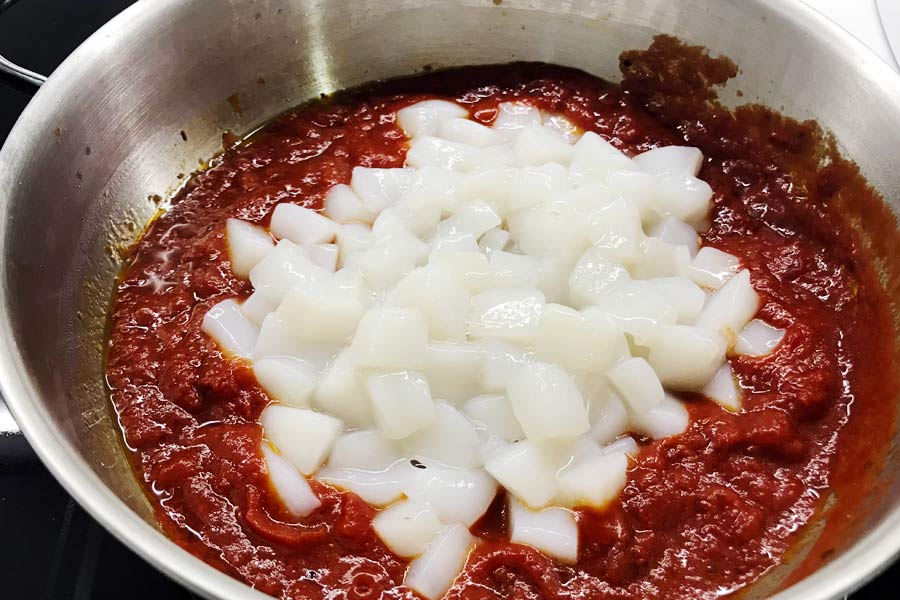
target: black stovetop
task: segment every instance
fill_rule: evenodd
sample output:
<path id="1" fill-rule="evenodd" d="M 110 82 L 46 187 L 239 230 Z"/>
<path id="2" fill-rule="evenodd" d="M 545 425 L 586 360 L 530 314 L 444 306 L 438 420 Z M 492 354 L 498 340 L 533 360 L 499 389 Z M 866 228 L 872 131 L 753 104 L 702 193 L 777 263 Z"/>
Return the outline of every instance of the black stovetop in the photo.
<path id="1" fill-rule="evenodd" d="M 0 598 L 10 600 L 166 599 L 171 600 L 193 599 L 197 597 L 159 573 L 116 540 L 83 511 L 55 481 L 20 436 L 0 438 Z M 23 0 L 0 16 L 0 54 L 37 72 L 48 74 L 83 40 L 101 25 L 130 4 L 134 0 Z M 0 75 L 0 144 L 4 140 L 34 91 L 30 87 Z M 853 600 L 900 598 L 900 567 L 899 563 L 854 596 Z"/>

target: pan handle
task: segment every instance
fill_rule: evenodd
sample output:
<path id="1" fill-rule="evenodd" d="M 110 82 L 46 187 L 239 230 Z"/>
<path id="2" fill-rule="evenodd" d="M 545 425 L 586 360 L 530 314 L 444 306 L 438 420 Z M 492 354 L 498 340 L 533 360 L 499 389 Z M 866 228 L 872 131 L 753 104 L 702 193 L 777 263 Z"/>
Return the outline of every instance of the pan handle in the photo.
<path id="1" fill-rule="evenodd" d="M 35 86 L 39 87 L 46 81 L 47 77 L 20 66 L 0 55 L 0 72 L 6 73 Z M 0 14 L 18 2 L 18 0 L 0 0 Z"/>
<path id="2" fill-rule="evenodd" d="M 12 62 L 0 55 L 0 71 L 6 73 L 35 86 L 39 87 L 46 82 L 47 77 L 20 66 Z"/>

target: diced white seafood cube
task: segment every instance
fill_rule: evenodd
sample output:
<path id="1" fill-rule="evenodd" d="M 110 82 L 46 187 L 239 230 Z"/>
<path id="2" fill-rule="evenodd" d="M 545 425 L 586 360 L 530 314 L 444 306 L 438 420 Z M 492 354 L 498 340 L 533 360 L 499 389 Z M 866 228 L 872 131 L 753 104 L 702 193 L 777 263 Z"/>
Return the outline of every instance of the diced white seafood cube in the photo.
<path id="1" fill-rule="evenodd" d="M 556 198 L 561 197 L 569 191 L 569 186 L 567 174 L 565 167 L 557 163 L 548 163 L 540 166 L 526 166 L 515 172 L 507 185 L 508 189 L 508 199 L 505 206 L 507 215 L 514 212 L 542 205 Z"/>
<path id="2" fill-rule="evenodd" d="M 349 185 L 339 184 L 330 188 L 324 197 L 323 213 L 335 222 L 343 224 L 357 222 L 372 224 L 377 216 L 377 212 L 369 209 Z"/>
<path id="3" fill-rule="evenodd" d="M 410 233 L 420 239 L 424 239 L 430 237 L 437 227 L 443 215 L 445 209 L 433 201 L 429 201 L 421 194 L 411 191 L 406 193 L 396 205 L 382 212 L 390 211 L 396 215 L 397 222 Z M 391 241 L 393 234 L 389 233 L 387 241 Z"/>
<path id="4" fill-rule="evenodd" d="M 487 231 L 500 226 L 502 222 L 502 220 L 494 209 L 490 205 L 483 201 L 479 200 L 474 200 L 465 203 L 457 208 L 452 218 L 458 219 L 459 225 L 463 228 L 471 232 L 476 238 L 480 238 Z"/>
<path id="5" fill-rule="evenodd" d="M 617 324 L 617 318 L 596 305 L 580 310 L 586 320 L 597 322 L 600 327 L 607 327 L 611 325 L 615 329 L 621 332 L 621 328 Z M 616 363 L 632 356 L 631 345 L 627 337 L 623 332 L 618 335 L 613 337 L 611 341 L 611 363 Z"/>
<path id="6" fill-rule="evenodd" d="M 508 140 L 514 141 L 524 127 L 535 125 L 540 125 L 542 121 L 542 115 L 540 110 L 529 105 L 519 102 L 507 102 L 498 104 L 498 113 L 491 127 L 497 131 Z"/>
<path id="7" fill-rule="evenodd" d="M 700 248 L 700 240 L 695 229 L 687 223 L 672 217 L 668 217 L 658 224 L 650 231 L 650 235 L 663 241 L 671 244 L 685 246 L 688 248 L 692 259 L 697 256 Z"/>
<path id="8" fill-rule="evenodd" d="M 664 277 L 652 279 L 651 283 L 669 299 L 677 313 L 677 323 L 682 324 L 693 324 L 702 310 L 706 299 L 705 292 L 689 279 L 682 277 Z"/>
<path id="9" fill-rule="evenodd" d="M 343 425 L 340 419 L 305 408 L 298 408 L 282 405 L 270 405 L 261 413 L 260 420 L 266 437 L 277 449 L 284 458 L 305 475 L 310 475 L 316 471 L 326 459 L 336 439 L 343 429 Z"/>
<path id="10" fill-rule="evenodd" d="M 503 143 L 503 137 L 495 130 L 470 119 L 462 118 L 453 118 L 441 120 L 436 133 L 437 137 L 479 148 L 483 148 Z"/>
<path id="11" fill-rule="evenodd" d="M 256 293 L 260 293 L 271 301 L 280 303 L 287 291 L 293 287 L 315 281 L 326 280 L 333 275 L 316 264 L 301 247 L 288 240 L 282 239 L 270 253 L 250 270 L 249 277 Z"/>
<path id="12" fill-rule="evenodd" d="M 426 167 L 415 170 L 412 186 L 403 196 L 400 203 L 417 210 L 426 210 L 430 207 L 436 208 L 443 213 L 448 212 L 458 201 L 461 185 L 469 176 L 435 167 Z"/>
<path id="13" fill-rule="evenodd" d="M 557 466 L 552 452 L 532 441 L 527 440 L 508 445 L 496 451 L 486 463 L 485 468 L 500 484 L 531 508 L 540 508 L 548 504 L 555 496 L 558 490 L 556 476 Z"/>
<path id="14" fill-rule="evenodd" d="M 483 438 L 487 439 L 492 436 L 497 436 L 508 442 L 518 441 L 524 439 L 525 435 L 513 411 L 509 398 L 503 394 L 484 394 L 470 399 L 463 407 L 463 412 L 472 419 Z"/>
<path id="15" fill-rule="evenodd" d="M 241 312 L 251 321 L 259 327 L 270 312 L 274 312 L 278 307 L 278 303 L 270 300 L 260 293 L 254 291 L 240 306 Z"/>
<path id="16" fill-rule="evenodd" d="M 452 185 L 453 197 L 451 204 L 443 207 L 446 212 L 451 212 L 454 207 L 478 200 L 485 202 L 501 215 L 505 215 L 508 200 L 513 180 L 512 176 L 515 170 L 507 168 L 481 168 L 477 171 L 464 175 L 454 173 L 452 174 L 460 179 Z M 448 171 L 440 171 L 444 173 L 453 173 Z"/>
<path id="17" fill-rule="evenodd" d="M 418 309 L 380 307 L 368 310 L 360 320 L 350 347 L 357 365 L 366 367 L 390 369 L 395 368 L 409 368 L 416 369 L 422 366 L 428 331 L 427 324 Z"/>
<path id="18" fill-rule="evenodd" d="M 483 357 L 483 366 L 481 376 L 481 383 L 484 390 L 491 392 L 504 392 L 510 377 L 518 368 L 534 358 L 534 353 L 519 346 L 500 340 L 487 338 L 481 342 Z"/>
<path id="19" fill-rule="evenodd" d="M 408 221 L 411 216 L 406 207 L 402 207 L 398 205 L 394 205 L 383 210 L 379 213 L 372 225 L 372 232 L 373 240 L 377 243 L 390 243 L 396 241 L 397 237 L 405 238 L 415 237 L 409 230 Z"/>
<path id="20" fill-rule="evenodd" d="M 638 165 L 602 137 L 594 132 L 585 132 L 574 146 L 574 153 L 569 170 L 574 181 L 582 182 L 586 180 L 595 179 L 606 182 L 613 172 L 622 171 L 639 170 Z"/>
<path id="21" fill-rule="evenodd" d="M 466 325 L 471 302 L 471 297 L 468 289 L 455 279 L 444 269 L 436 265 L 428 265 L 413 271 L 398 283 L 390 297 L 392 303 L 400 307 L 417 309 L 426 321 L 430 338 L 438 340 L 464 340 Z"/>
<path id="22" fill-rule="evenodd" d="M 689 415 L 683 404 L 675 398 L 667 394 L 656 406 L 643 413 L 632 413 L 631 418 L 631 424 L 635 431 L 651 438 L 658 439 L 680 434 L 687 430 L 689 423 Z"/>
<path id="23" fill-rule="evenodd" d="M 326 244 L 311 244 L 303 248 L 314 262 L 325 270 L 334 273 L 337 269 L 339 254 L 338 244 L 328 243 Z"/>
<path id="24" fill-rule="evenodd" d="M 350 268 L 345 268 L 337 271 L 328 283 L 327 281 L 327 286 L 340 292 L 351 294 L 361 302 L 364 306 L 368 306 L 372 305 L 376 295 L 366 286 L 362 274 L 357 270 Z"/>
<path id="25" fill-rule="evenodd" d="M 570 372 L 581 393 L 589 412 L 589 420 L 593 421 L 593 404 L 596 402 L 603 402 L 611 393 L 608 381 L 605 375 L 605 367 L 601 372 L 579 371 Z M 622 356 L 617 356 L 615 360 L 611 361 L 610 365 L 621 360 Z"/>
<path id="26" fill-rule="evenodd" d="M 373 425 L 373 417 L 367 394 L 357 374 L 351 353 L 345 349 L 330 363 L 321 378 L 313 394 L 313 402 L 315 407 L 323 411 L 337 416 L 346 422 L 348 426 L 359 427 L 367 427 Z"/>
<path id="27" fill-rule="evenodd" d="M 539 278 L 539 261 L 531 256 L 501 251 L 492 252 L 489 257 L 489 262 L 493 271 L 494 283 L 495 287 L 537 287 Z"/>
<path id="28" fill-rule="evenodd" d="M 259 335 L 259 329 L 254 322 L 247 318 L 241 310 L 240 305 L 233 299 L 227 299 L 213 306 L 204 316 L 200 329 L 215 340 L 222 352 L 229 356 L 246 358 L 251 356 Z"/>
<path id="29" fill-rule="evenodd" d="M 226 238 L 230 262 L 235 275 L 242 278 L 248 277 L 250 270 L 268 254 L 274 247 L 274 242 L 269 234 L 263 228 L 239 219 L 229 218 L 226 222 Z"/>
<path id="30" fill-rule="evenodd" d="M 428 545 L 425 553 L 411 562 L 404 579 L 405 585 L 429 600 L 437 600 L 446 592 L 463 569 L 469 552 L 476 542 L 465 526 L 456 524 L 445 527 Z"/>
<path id="31" fill-rule="evenodd" d="M 527 344 L 533 341 L 545 303 L 544 295 L 538 290 L 533 288 L 494 288 L 477 295 L 472 299 L 472 308 L 468 322 L 468 333 L 476 337 L 489 337 Z"/>
<path id="32" fill-rule="evenodd" d="M 672 145 L 652 149 L 636 156 L 633 159 L 642 170 L 652 175 L 662 176 L 672 174 L 688 174 L 694 177 L 698 174 L 703 162 L 703 154 L 698 148 Z"/>
<path id="33" fill-rule="evenodd" d="M 415 268 L 425 263 L 427 254 L 427 246 L 416 239 L 396 239 L 392 241 L 375 244 L 371 248 L 348 255 L 343 258 L 343 265 L 357 269 L 362 273 L 368 286 L 377 293 L 390 289 Z"/>
<path id="34" fill-rule="evenodd" d="M 606 188 L 607 201 L 618 198 L 622 198 L 627 202 L 637 205 L 643 222 L 647 222 L 657 218 L 654 207 L 656 188 L 656 178 L 640 171 L 618 171 L 610 174 Z"/>
<path id="35" fill-rule="evenodd" d="M 696 227 L 705 220 L 710 210 L 713 191 L 706 182 L 688 174 L 672 174 L 664 177 L 657 183 L 656 194 L 656 210 L 664 217 L 673 217 L 687 222 Z"/>
<path id="36" fill-rule="evenodd" d="M 259 360 L 267 357 L 288 357 L 300 360 L 312 366 L 316 372 L 320 372 L 324 370 L 334 354 L 334 349 L 308 343 L 298 337 L 292 323 L 273 313 L 265 318 L 252 353 L 255 360 Z"/>
<path id="37" fill-rule="evenodd" d="M 598 444 L 606 444 L 612 442 L 628 430 L 629 424 L 629 416 L 627 410 L 621 400 L 614 395 L 610 394 L 604 400 L 592 403 L 589 407 L 589 418 L 592 424 L 587 435 Z"/>
<path id="38" fill-rule="evenodd" d="M 274 302 L 281 302 L 288 290 L 297 285 L 302 285 L 314 281 L 324 281 L 333 275 L 315 263 L 303 249 L 289 240 L 281 240 L 269 254 L 250 271 L 250 281 L 253 285 L 254 290 Z"/>
<path id="39" fill-rule="evenodd" d="M 594 456 L 581 460 L 576 460 L 561 471 L 558 477 L 559 487 L 558 499 L 564 505 L 573 507 L 586 506 L 594 508 L 602 508 L 617 497 L 626 484 L 628 461 L 626 454 L 619 452 L 613 452 L 599 456 Z"/>
<path id="40" fill-rule="evenodd" d="M 376 214 L 396 204 L 404 194 L 411 188 L 415 174 L 414 170 L 403 168 L 371 168 L 358 166 L 353 168 L 350 186 L 360 199 L 365 207 Z"/>
<path id="41" fill-rule="evenodd" d="M 539 257 L 538 262 L 538 281 L 536 287 L 544 293 L 547 301 L 565 304 L 569 304 L 569 294 L 568 279 L 576 263 L 575 257 Z"/>
<path id="42" fill-rule="evenodd" d="M 386 438 L 377 430 L 356 430 L 341 434 L 335 442 L 327 462 L 328 467 L 335 469 L 345 468 L 372 471 L 380 471 L 385 470 L 402 458 L 396 443 Z"/>
<path id="43" fill-rule="evenodd" d="M 522 165 L 541 165 L 551 162 L 567 165 L 571 160 L 574 152 L 573 147 L 562 134 L 541 125 L 530 125 L 521 129 L 514 145 L 514 153 L 517 164 Z"/>
<path id="44" fill-rule="evenodd" d="M 566 443 L 553 445 L 553 450 L 555 451 L 558 471 L 557 472 L 557 477 L 566 469 L 577 463 L 604 456 L 604 452 L 600 446 L 586 436 L 581 436 Z"/>
<path id="45" fill-rule="evenodd" d="M 650 365 L 644 358 L 636 357 L 621 362 L 610 369 L 607 374 L 614 389 L 625 402 L 633 413 L 640 414 L 645 413 L 659 404 L 665 395 L 660 380 Z"/>
<path id="46" fill-rule="evenodd" d="M 557 365 L 532 361 L 513 373 L 507 385 L 507 394 L 512 404 L 513 410 L 527 437 L 533 440 L 549 441 L 571 439 L 586 432 L 590 426 L 587 415 L 587 410 L 579 390 L 569 374 Z"/>
<path id="47" fill-rule="evenodd" d="M 442 100 L 424 100 L 411 105 L 397 111 L 397 123 L 407 137 L 414 137 L 424 135 L 436 135 L 442 121 L 450 119 L 459 119 L 468 117 L 468 112 L 461 106 L 453 102 Z"/>
<path id="48" fill-rule="evenodd" d="M 325 244 L 333 241 L 339 225 L 334 221 L 314 210 L 290 203 L 281 203 L 276 206 L 271 216 L 270 231 L 279 238 L 289 240 L 299 245 L 318 244 Z"/>
<path id="49" fill-rule="evenodd" d="M 672 244 L 649 236 L 642 242 L 640 254 L 636 260 L 631 264 L 630 273 L 636 279 L 646 279 L 664 277 L 687 277 L 691 262 L 691 256 L 687 247 Z"/>
<path id="50" fill-rule="evenodd" d="M 717 333 L 697 327 L 681 325 L 661 326 L 651 344 L 647 359 L 662 383 L 668 389 L 692 391 L 699 390 L 710 381 L 725 360 L 726 343 L 724 339 Z"/>
<path id="51" fill-rule="evenodd" d="M 343 346 L 353 334 L 366 310 L 355 291 L 351 289 L 342 289 L 332 285 L 318 285 L 314 284 L 299 286 L 289 290 L 274 314 L 288 323 L 299 339 L 311 344 L 332 348 Z"/>
<path id="52" fill-rule="evenodd" d="M 509 234 L 505 229 L 495 228 L 484 233 L 479 241 L 479 250 L 489 257 L 494 252 L 499 252 L 505 250 L 510 238 Z"/>
<path id="53" fill-rule="evenodd" d="M 559 202 L 565 202 L 579 214 L 585 217 L 606 206 L 617 197 L 612 195 L 607 185 L 595 180 L 590 180 L 582 183 L 578 188 L 567 191 L 564 195 L 556 193 L 555 198 L 559 198 Z M 634 172 L 621 172 L 628 173 L 641 174 L 635 170 Z M 612 175 L 615 177 L 618 173 Z"/>
<path id="54" fill-rule="evenodd" d="M 409 484 L 408 471 L 402 468 L 403 461 L 386 470 L 370 471 L 357 469 L 324 467 L 314 476 L 317 480 L 339 489 L 349 491 L 357 495 L 368 504 L 379 507 L 386 506 L 402 498 L 404 494 L 403 490 Z"/>
<path id="55" fill-rule="evenodd" d="M 564 562 L 573 563 L 577 561 L 578 553 L 578 527 L 573 514 L 565 508 L 554 507 L 536 511 L 528 508 L 513 498 L 509 498 L 509 514 L 510 542 L 524 544 L 534 547 L 542 553 Z"/>
<path id="56" fill-rule="evenodd" d="M 535 352 L 538 359 L 551 363 L 556 363 L 571 371 L 602 371 L 612 363 L 616 338 L 622 334 L 609 323 L 585 318 L 583 314 L 567 306 L 556 304 L 548 304 L 542 313 L 537 330 L 535 341 Z"/>
<path id="57" fill-rule="evenodd" d="M 623 266 L 604 257 L 598 249 L 592 246 L 582 254 L 568 278 L 569 297 L 574 306 L 581 308 L 595 304 L 604 294 L 617 285 L 630 280 L 629 273 Z"/>
<path id="58" fill-rule="evenodd" d="M 497 485 L 493 478 L 482 469 L 469 469 L 446 466 L 430 461 L 405 462 L 408 467 L 407 483 L 404 492 L 409 498 L 427 505 L 434 509 L 446 522 L 458 522 L 469 527 L 486 512 L 496 495 Z"/>
<path id="59" fill-rule="evenodd" d="M 479 250 L 476 236 L 471 232 L 459 226 L 458 219 L 451 218 L 441 222 L 435 235 L 431 240 L 431 245 L 432 249 L 430 254 L 432 257 L 453 252 L 475 252 Z"/>
<path id="60" fill-rule="evenodd" d="M 642 243 L 645 237 L 642 228 L 639 207 L 621 198 L 617 198 L 589 215 L 587 219 L 587 232 L 590 240 L 601 252 L 605 257 L 620 262 L 635 262 L 640 258 Z"/>
<path id="61" fill-rule="evenodd" d="M 495 435 L 492 435 L 487 438 L 482 445 L 480 451 L 480 455 L 482 462 L 486 464 L 488 462 L 499 452 L 508 446 L 508 443 L 500 437 Z"/>
<path id="62" fill-rule="evenodd" d="M 376 515 L 372 522 L 373 529 L 390 550 L 399 556 L 406 557 L 414 557 L 423 553 L 427 545 L 437 534 L 443 525 L 437 514 L 428 507 L 420 503 L 404 500 L 385 509 Z"/>
<path id="63" fill-rule="evenodd" d="M 702 389 L 701 393 L 727 410 L 734 412 L 739 412 L 741 408 L 741 394 L 730 364 L 726 362 L 720 368 L 706 386 Z"/>
<path id="64" fill-rule="evenodd" d="M 405 438 L 431 424 L 435 416 L 435 411 L 427 381 L 421 373 L 414 371 L 402 371 L 370 376 L 365 379 L 375 420 L 382 434 L 387 438 L 397 440 Z"/>
<path id="65" fill-rule="evenodd" d="M 759 297 L 754 290 L 751 283 L 749 270 L 743 270 L 730 279 L 718 292 L 711 297 L 696 322 L 696 326 L 718 333 L 724 337 L 728 344 L 728 348 L 733 348 L 737 341 L 738 334 L 750 321 L 756 313 L 759 307 Z"/>
<path id="66" fill-rule="evenodd" d="M 630 436 L 624 436 L 600 447 L 603 454 L 611 454 L 620 453 L 632 456 L 637 456 L 640 450 L 634 438 Z"/>
<path id="67" fill-rule="evenodd" d="M 687 275 L 699 286 L 712 290 L 717 290 L 736 273 L 740 268 L 740 260 L 732 255 L 711 247 L 703 247 L 699 251 L 692 262 Z"/>
<path id="68" fill-rule="evenodd" d="M 421 241 L 412 231 L 413 226 L 422 225 L 417 220 L 416 216 L 412 215 L 406 207 L 392 207 L 384 210 L 380 213 L 372 227 L 373 238 L 377 243 L 392 248 L 410 247 L 416 261 L 426 258 L 430 250 L 427 244 Z M 433 212 L 433 219 L 426 219 L 425 233 L 430 234 L 439 221 L 439 212 Z"/>
<path id="69" fill-rule="evenodd" d="M 569 207 L 561 203 L 556 203 L 517 212 L 507 217 L 507 223 L 511 238 L 523 253 L 538 257 L 553 257 L 575 261 L 590 245 L 583 217 Z"/>
<path id="70" fill-rule="evenodd" d="M 479 169 L 497 169 L 511 167 L 514 163 L 514 156 L 511 148 L 505 144 L 499 144 L 480 149 L 479 163 L 476 168 Z"/>
<path id="71" fill-rule="evenodd" d="M 341 225 L 336 234 L 336 241 L 339 251 L 339 264 L 343 264 L 347 257 L 371 248 L 375 244 L 370 225 L 363 223 L 352 222 Z"/>
<path id="72" fill-rule="evenodd" d="M 473 171 L 483 164 L 486 151 L 464 144 L 430 136 L 422 136 L 414 139 L 410 144 L 406 157 L 406 166 L 419 169 L 429 166 L 465 173 Z"/>
<path id="73" fill-rule="evenodd" d="M 558 132 L 562 134 L 568 142 L 574 144 L 580 137 L 582 132 L 575 124 L 565 117 L 561 115 L 548 113 L 542 113 L 542 124 L 546 127 Z"/>
<path id="74" fill-rule="evenodd" d="M 289 512 L 296 517 L 306 517 L 321 506 L 321 502 L 312 490 L 306 479 L 299 473 L 295 467 L 271 449 L 267 443 L 263 442 L 261 446 L 261 450 L 266 462 L 269 478 L 273 488 Z"/>
<path id="75" fill-rule="evenodd" d="M 495 211 L 487 203 L 480 201 L 474 201 L 458 207 L 456 213 L 440 223 L 432 242 L 432 252 L 442 252 L 447 250 L 468 251 L 478 251 L 477 240 L 485 232 L 500 226 L 501 220 Z"/>
<path id="76" fill-rule="evenodd" d="M 738 354 L 750 356 L 763 356 L 772 353 L 784 337 L 785 330 L 776 328 L 761 320 L 755 319 L 749 322 L 739 333 L 735 351 Z"/>
<path id="77" fill-rule="evenodd" d="M 597 300 L 596 307 L 606 315 L 618 329 L 631 335 L 636 344 L 646 346 L 650 344 L 661 326 L 676 324 L 677 312 L 672 302 L 649 281 L 633 281 L 614 288 Z"/>
<path id="78" fill-rule="evenodd" d="M 433 252 L 429 258 L 429 266 L 434 265 L 445 269 L 455 281 L 460 281 L 471 293 L 477 293 L 493 286 L 493 273 L 488 260 L 480 251 L 461 251 L 451 250 L 444 252 Z"/>
<path id="79" fill-rule="evenodd" d="M 444 399 L 454 402 L 463 402 L 479 392 L 481 388 L 481 380 L 483 356 L 481 346 L 472 343 L 432 341 L 427 344 L 424 354 L 424 363 L 422 369 L 429 384 L 433 397 Z"/>
<path id="80" fill-rule="evenodd" d="M 434 405 L 434 418 L 430 424 L 404 440 L 403 446 L 408 454 L 435 461 L 443 465 L 470 468 L 480 467 L 479 449 L 482 443 L 472 422 L 451 405 L 441 402 Z"/>
<path id="81" fill-rule="evenodd" d="M 288 357 L 269 357 L 255 361 L 253 367 L 254 374 L 258 382 L 270 397 L 281 403 L 301 407 L 309 406 L 312 394 L 318 384 L 319 374 L 317 369 L 304 361 Z"/>

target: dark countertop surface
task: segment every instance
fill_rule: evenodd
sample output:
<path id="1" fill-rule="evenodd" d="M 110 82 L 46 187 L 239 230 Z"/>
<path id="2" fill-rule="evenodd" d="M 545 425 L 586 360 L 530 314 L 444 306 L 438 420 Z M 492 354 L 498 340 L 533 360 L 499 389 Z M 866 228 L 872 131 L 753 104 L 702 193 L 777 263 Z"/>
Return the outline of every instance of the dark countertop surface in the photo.
<path id="1" fill-rule="evenodd" d="M 170 600 L 197 599 L 195 595 L 160 574 L 111 536 L 80 508 L 49 474 L 21 436 L 0 437 L 0 581 L 4 582 L 0 598 L 11 600 L 165 599 Z M 100 26 L 130 4 L 134 0 L 24 0 L 0 16 L 0 54 L 39 73 L 48 74 L 84 39 Z M 4 140 L 31 97 L 32 88 L 0 75 L 0 142 Z M 862 590 L 852 596 L 854 600 L 900 598 L 900 565 L 895 565 Z"/>

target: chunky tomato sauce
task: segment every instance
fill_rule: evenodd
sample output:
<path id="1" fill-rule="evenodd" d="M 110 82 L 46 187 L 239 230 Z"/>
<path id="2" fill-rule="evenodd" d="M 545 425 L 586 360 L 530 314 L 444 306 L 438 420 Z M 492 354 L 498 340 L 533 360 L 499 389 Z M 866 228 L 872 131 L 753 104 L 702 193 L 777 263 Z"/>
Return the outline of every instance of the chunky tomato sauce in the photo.
<path id="1" fill-rule="evenodd" d="M 788 332 L 773 356 L 731 359 L 744 393 L 744 412 L 735 415 L 700 397 L 688 398 L 692 424 L 685 434 L 657 442 L 644 441 L 621 498 L 603 512 L 579 512 L 580 554 L 577 565 L 561 565 L 530 548 L 505 542 L 503 503 L 499 498 L 472 531 L 483 539 L 449 594 L 449 598 L 713 598 L 743 587 L 777 564 L 831 489 L 847 516 L 872 486 L 862 471 L 876 472 L 893 425 L 896 381 L 894 337 L 887 299 L 871 259 L 872 240 L 863 244 L 850 219 L 879 218 L 883 237 L 896 235 L 892 220 L 849 163 L 842 161 L 814 123 L 796 123 L 759 107 L 729 113 L 717 105 L 709 87 L 735 75 L 734 65 L 661 37 L 648 51 L 622 54 L 623 85 L 613 85 L 576 70 L 541 64 L 466 68 L 376 85 L 284 114 L 246 142 L 229 150 L 181 190 L 133 249 L 112 309 L 108 377 L 112 401 L 137 471 L 157 509 L 162 528 L 187 550 L 266 593 L 285 598 L 414 598 L 402 585 L 406 563 L 389 552 L 369 526 L 375 511 L 355 496 L 312 482 L 324 505 L 300 523 L 289 516 L 268 486 L 256 419 L 269 400 L 244 365 L 226 360 L 199 327 L 206 310 L 224 298 L 249 296 L 250 284 L 232 275 L 224 241 L 224 219 L 232 216 L 265 223 L 275 204 L 288 201 L 317 208 L 331 185 L 349 182 L 352 166 L 401 167 L 407 145 L 393 118 L 399 108 L 427 98 L 450 98 L 464 104 L 478 122 L 491 123 L 499 102 L 517 99 L 566 116 L 584 129 L 599 132 L 629 154 L 674 142 L 700 147 L 707 158 L 700 175 L 715 189 L 712 225 L 703 242 L 741 257 L 762 300 L 761 317 Z M 832 538 L 825 536 L 817 551 L 827 557 Z"/>

